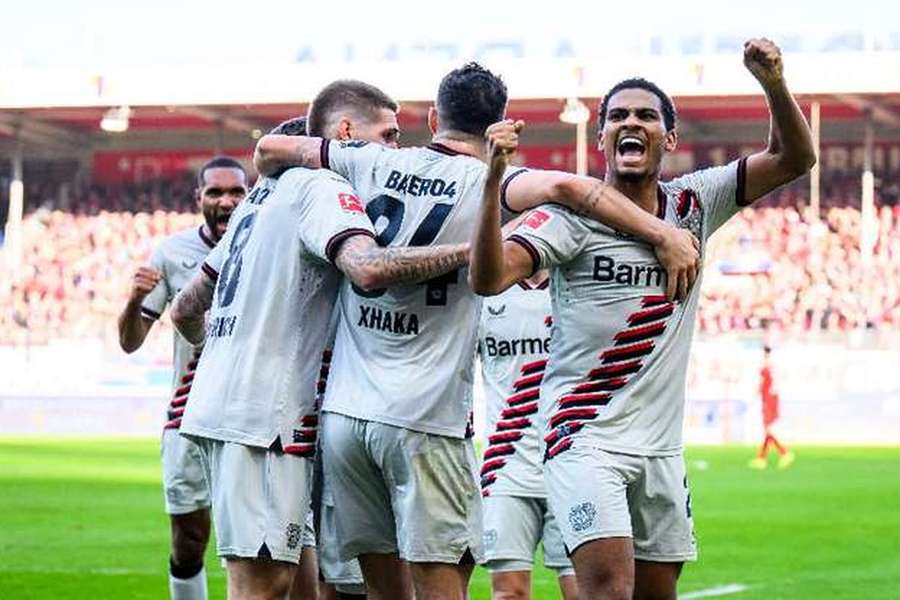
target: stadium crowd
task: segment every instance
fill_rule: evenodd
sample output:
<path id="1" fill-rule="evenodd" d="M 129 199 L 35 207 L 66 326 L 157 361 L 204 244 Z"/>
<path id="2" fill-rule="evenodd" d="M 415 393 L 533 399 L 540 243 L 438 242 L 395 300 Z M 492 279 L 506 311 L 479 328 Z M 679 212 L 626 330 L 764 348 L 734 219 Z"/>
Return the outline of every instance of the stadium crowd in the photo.
<path id="1" fill-rule="evenodd" d="M 859 246 L 861 215 L 855 205 L 859 186 L 845 178 L 824 178 L 821 220 L 801 205 L 805 195 L 802 185 L 787 186 L 741 214 L 714 236 L 708 256 L 698 323 L 701 331 L 712 333 L 759 330 L 772 327 L 791 333 L 814 330 L 845 331 L 860 327 L 900 330 L 900 206 L 884 204 L 876 212 L 877 227 L 870 269 L 865 269 Z M 146 262 L 154 246 L 164 237 L 198 221 L 192 193 L 193 179 L 187 177 L 172 181 L 158 181 L 136 186 L 88 186 L 61 211 L 55 198 L 32 203 L 23 223 L 23 262 L 18 273 L 11 272 L 8 263 L 0 260 L 0 280 L 12 283 L 0 286 L 0 345 L 41 344 L 57 338 L 103 337 L 115 341 L 115 318 L 124 303 L 134 266 Z"/>

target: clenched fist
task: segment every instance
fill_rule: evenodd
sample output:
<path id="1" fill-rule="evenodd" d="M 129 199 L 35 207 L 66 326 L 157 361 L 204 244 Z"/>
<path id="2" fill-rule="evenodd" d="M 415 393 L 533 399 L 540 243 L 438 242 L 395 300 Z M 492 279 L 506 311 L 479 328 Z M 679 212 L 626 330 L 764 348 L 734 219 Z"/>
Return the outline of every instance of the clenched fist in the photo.
<path id="1" fill-rule="evenodd" d="M 516 150 L 518 146 L 518 135 L 524 127 L 524 121 L 515 121 L 508 119 L 489 126 L 485 133 L 486 140 L 487 160 L 492 172 L 501 172 L 507 166 L 509 158 Z"/>
<path id="2" fill-rule="evenodd" d="M 161 273 L 152 268 L 143 266 L 137 269 L 133 276 L 130 297 L 130 301 L 134 303 L 139 302 L 153 290 L 159 282 L 161 277 Z"/>
<path id="3" fill-rule="evenodd" d="M 753 38 L 744 43 L 744 64 L 763 87 L 783 82 L 783 65 L 781 51 L 775 43 L 766 38 Z"/>

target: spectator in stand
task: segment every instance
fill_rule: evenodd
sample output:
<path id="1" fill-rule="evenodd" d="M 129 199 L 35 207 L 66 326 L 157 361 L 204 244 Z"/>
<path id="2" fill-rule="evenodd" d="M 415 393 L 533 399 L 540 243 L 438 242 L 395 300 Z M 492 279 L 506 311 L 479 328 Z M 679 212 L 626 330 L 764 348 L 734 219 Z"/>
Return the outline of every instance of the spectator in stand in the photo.
<path id="1" fill-rule="evenodd" d="M 866 269 L 859 245 L 861 217 L 859 209 L 849 207 L 859 195 L 859 177 L 831 175 L 823 178 L 823 206 L 828 206 L 819 221 L 808 208 L 796 208 L 806 183 L 789 187 L 765 200 L 762 208 L 745 209 L 712 238 L 698 320 L 701 333 L 757 332 L 767 327 L 792 335 L 823 332 L 842 333 L 859 328 L 900 330 L 900 206 L 881 206 L 877 211 L 872 261 Z M 111 324 L 127 295 L 129 266 L 147 260 L 151 248 L 164 237 L 198 222 L 190 192 L 190 178 L 132 186 L 90 186 L 84 190 L 71 189 L 70 211 L 41 208 L 25 215 L 22 228 L 23 261 L 18 274 L 8 271 L 8 263 L 0 258 L 0 345 L 43 344 L 57 338 L 103 338 L 114 348 L 117 338 Z M 57 206 L 57 200 L 29 201 L 26 206 Z M 167 332 L 158 332 L 149 343 L 163 345 Z M 54 185 L 40 186 L 41 190 L 53 198 Z M 726 264 L 743 268 L 725 275 Z"/>

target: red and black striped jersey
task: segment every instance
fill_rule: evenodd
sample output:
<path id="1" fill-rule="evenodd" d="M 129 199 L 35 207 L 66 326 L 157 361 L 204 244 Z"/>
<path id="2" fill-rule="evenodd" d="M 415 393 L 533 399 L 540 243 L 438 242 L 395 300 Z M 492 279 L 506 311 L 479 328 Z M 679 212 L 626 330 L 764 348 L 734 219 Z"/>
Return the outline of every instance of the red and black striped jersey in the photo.
<path id="1" fill-rule="evenodd" d="M 666 275 L 648 244 L 631 238 L 594 221 L 576 215 L 561 207 L 551 206 L 532 211 L 510 238 L 531 253 L 537 268 L 550 268 L 553 323 L 551 356 L 542 385 L 541 396 L 542 415 L 546 423 L 546 460 L 576 444 L 636 455 L 663 456 L 681 452 L 686 371 L 700 290 L 699 279 L 684 303 L 672 303 L 665 298 Z M 744 161 L 696 172 L 659 184 L 659 218 L 693 231 L 705 248 L 705 240 L 730 217 L 743 207 Z"/>
<path id="2" fill-rule="evenodd" d="M 151 266 L 163 275 L 157 285 L 144 299 L 141 305 L 141 313 L 144 318 L 155 320 L 159 319 L 175 296 L 193 277 L 215 243 L 205 234 L 202 226 L 197 226 L 176 233 L 163 240 L 154 251 L 151 257 Z M 173 329 L 173 376 L 171 397 L 167 412 L 165 428 L 177 429 L 180 425 L 197 364 L 199 352 L 177 332 Z"/>
<path id="3" fill-rule="evenodd" d="M 530 497 L 547 497 L 542 472 L 541 440 L 543 428 L 539 416 L 539 392 L 549 353 L 551 324 L 550 315 L 549 281 L 545 280 L 537 286 L 523 280 L 502 294 L 484 299 L 479 330 L 479 352 L 486 399 L 486 436 L 481 478 L 482 495 L 506 495 Z"/>

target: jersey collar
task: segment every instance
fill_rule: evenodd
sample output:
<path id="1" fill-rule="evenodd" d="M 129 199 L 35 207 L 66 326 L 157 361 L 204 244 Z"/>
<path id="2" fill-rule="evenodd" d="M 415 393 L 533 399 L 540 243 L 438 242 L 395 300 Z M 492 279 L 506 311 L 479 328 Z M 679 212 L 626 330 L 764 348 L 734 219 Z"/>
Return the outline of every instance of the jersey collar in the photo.
<path id="1" fill-rule="evenodd" d="M 477 158 L 475 155 L 469 153 L 463 152 L 458 151 L 438 142 L 432 142 L 426 147 L 429 149 L 436 152 L 449 156 L 457 156 L 462 155 Z"/>
<path id="2" fill-rule="evenodd" d="M 660 219 L 665 220 L 667 205 L 667 195 L 660 185 L 657 188 L 657 196 L 658 200 L 657 207 L 657 217 Z"/>
<path id="3" fill-rule="evenodd" d="M 201 224 L 198 229 L 199 236 L 206 246 L 207 245 L 210 249 L 215 247 L 216 243 L 205 234 L 203 229 L 203 225 Z"/>
<path id="4" fill-rule="evenodd" d="M 545 289 L 549 287 L 549 282 L 550 278 L 547 275 L 540 283 L 535 286 L 531 284 L 526 280 L 521 280 L 517 283 L 521 288 L 527 291 L 537 290 L 541 290 Z"/>

